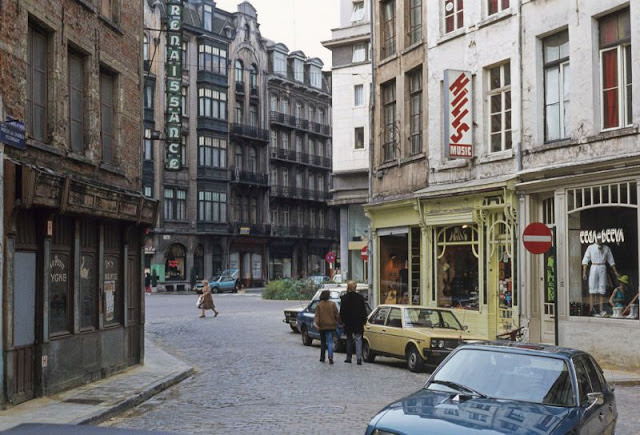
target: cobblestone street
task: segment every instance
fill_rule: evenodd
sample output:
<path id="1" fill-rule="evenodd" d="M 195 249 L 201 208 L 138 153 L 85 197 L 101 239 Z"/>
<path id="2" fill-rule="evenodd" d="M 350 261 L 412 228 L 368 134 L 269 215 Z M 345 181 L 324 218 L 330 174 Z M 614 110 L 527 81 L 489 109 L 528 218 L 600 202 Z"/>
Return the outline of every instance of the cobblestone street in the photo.
<path id="1" fill-rule="evenodd" d="M 195 307 L 196 295 L 151 294 L 146 297 L 147 334 L 167 351 L 194 366 L 197 374 L 115 419 L 108 420 L 102 425 L 151 430 L 162 430 L 185 434 L 208 433 L 232 434 L 273 433 L 362 434 L 370 418 L 385 404 L 419 388 L 427 378 L 428 373 L 416 374 L 409 372 L 399 360 L 380 358 L 373 364 L 343 364 L 344 354 L 336 354 L 334 366 L 320 362 L 318 341 L 311 347 L 302 346 L 299 334 L 294 333 L 282 321 L 284 308 L 303 304 L 295 301 L 264 301 L 258 294 L 214 295 L 220 315 L 214 319 L 210 311 L 205 319 L 198 318 L 199 312 Z M 635 434 L 639 423 L 632 405 L 637 402 L 639 387 L 617 387 L 620 417 L 617 434 Z"/>

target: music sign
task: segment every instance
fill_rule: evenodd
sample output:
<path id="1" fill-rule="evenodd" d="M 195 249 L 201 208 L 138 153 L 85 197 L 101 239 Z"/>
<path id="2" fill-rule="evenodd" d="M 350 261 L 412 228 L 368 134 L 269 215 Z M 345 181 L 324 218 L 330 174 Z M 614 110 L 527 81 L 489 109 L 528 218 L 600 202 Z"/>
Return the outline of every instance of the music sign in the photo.
<path id="1" fill-rule="evenodd" d="M 472 78 L 471 73 L 467 71 L 449 70 L 444 70 L 444 106 L 445 116 L 444 135 L 445 151 L 449 158 L 473 158 L 472 85 Z"/>

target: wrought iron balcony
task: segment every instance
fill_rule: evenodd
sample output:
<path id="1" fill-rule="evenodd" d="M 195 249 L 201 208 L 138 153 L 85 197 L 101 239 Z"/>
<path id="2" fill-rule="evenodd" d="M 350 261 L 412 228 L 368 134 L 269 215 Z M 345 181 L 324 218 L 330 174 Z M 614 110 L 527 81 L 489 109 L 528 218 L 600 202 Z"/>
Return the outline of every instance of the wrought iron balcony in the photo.
<path id="1" fill-rule="evenodd" d="M 266 186 L 268 185 L 268 175 L 265 173 L 254 172 L 243 170 L 237 167 L 230 167 L 231 177 L 231 182 L 243 184 Z"/>
<path id="2" fill-rule="evenodd" d="M 263 129 L 253 126 L 244 124 L 234 123 L 231 126 L 231 134 L 235 136 L 258 140 L 265 142 L 269 142 L 269 134 L 268 130 Z"/>

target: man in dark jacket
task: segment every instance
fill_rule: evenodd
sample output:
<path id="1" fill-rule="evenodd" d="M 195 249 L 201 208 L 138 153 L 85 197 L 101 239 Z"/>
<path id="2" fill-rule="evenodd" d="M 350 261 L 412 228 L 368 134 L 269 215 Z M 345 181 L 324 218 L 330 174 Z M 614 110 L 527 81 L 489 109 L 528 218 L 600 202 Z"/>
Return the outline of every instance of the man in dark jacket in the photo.
<path id="1" fill-rule="evenodd" d="M 345 363 L 351 363 L 353 347 L 353 341 L 355 336 L 357 364 L 362 365 L 362 336 L 367 317 L 365 301 L 362 295 L 356 292 L 356 285 L 355 281 L 348 281 L 347 286 L 347 292 L 341 297 L 340 315 L 341 321 L 344 326 L 346 337 L 346 356 Z"/>

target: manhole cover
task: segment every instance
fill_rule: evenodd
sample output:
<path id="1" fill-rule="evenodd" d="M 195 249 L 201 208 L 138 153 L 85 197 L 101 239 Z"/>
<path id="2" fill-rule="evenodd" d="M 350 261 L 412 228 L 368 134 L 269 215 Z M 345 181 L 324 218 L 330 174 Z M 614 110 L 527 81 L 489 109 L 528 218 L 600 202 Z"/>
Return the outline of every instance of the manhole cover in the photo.
<path id="1" fill-rule="evenodd" d="M 103 400 L 96 399 L 80 398 L 71 398 L 63 401 L 63 402 L 70 403 L 82 404 L 91 405 L 97 405 L 103 403 Z"/>

